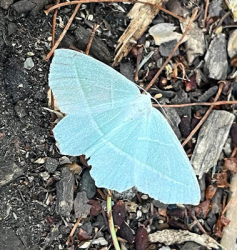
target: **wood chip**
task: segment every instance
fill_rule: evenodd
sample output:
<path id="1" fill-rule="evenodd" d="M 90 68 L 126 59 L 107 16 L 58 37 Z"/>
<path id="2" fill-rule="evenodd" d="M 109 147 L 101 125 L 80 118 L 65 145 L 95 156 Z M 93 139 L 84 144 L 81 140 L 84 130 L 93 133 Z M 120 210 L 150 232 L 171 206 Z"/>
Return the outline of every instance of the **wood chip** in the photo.
<path id="1" fill-rule="evenodd" d="M 181 244 L 188 241 L 193 241 L 201 245 L 205 246 L 209 249 L 214 248 L 214 249 L 218 249 L 220 245 L 213 239 L 209 236 L 204 234 L 205 235 L 200 235 L 192 233 L 186 230 L 171 230 L 167 229 L 167 230 L 158 231 L 148 236 L 148 240 L 152 243 L 156 243 L 157 242 L 162 243 L 166 245 L 170 245 Z"/>
<path id="2" fill-rule="evenodd" d="M 148 26 L 152 21 L 159 11 L 160 10 L 149 5 L 145 5 L 140 3 L 136 3 L 128 14 L 128 17 L 132 19 L 129 25 L 122 35 L 119 39 L 118 41 L 117 52 L 116 56 L 115 56 L 113 65 L 118 65 L 118 64 L 122 59 L 124 57 L 128 54 L 134 45 L 133 40 L 137 41 L 143 34 L 147 29 Z M 164 4 L 168 1 L 166 0 L 146 0 L 143 2 L 149 2 L 153 4 L 160 5 Z"/>
<path id="3" fill-rule="evenodd" d="M 233 121 L 235 117 L 234 115 L 226 111 L 213 110 L 208 118 L 203 125 L 199 133 L 198 139 L 191 160 L 191 162 L 194 168 L 196 175 L 199 175 L 199 178 L 201 178 L 203 174 L 209 171 L 212 167 L 216 165 L 221 152 L 227 138 Z"/>
<path id="4" fill-rule="evenodd" d="M 225 227 L 223 236 L 221 241 L 221 245 L 227 249 L 237 249 L 236 237 L 237 233 L 237 216 L 236 212 L 237 202 L 237 174 L 235 174 L 232 178 L 230 186 L 231 196 L 230 204 L 228 206 L 227 211 L 227 215 L 226 217 L 230 220 L 230 224 L 229 225 Z"/>

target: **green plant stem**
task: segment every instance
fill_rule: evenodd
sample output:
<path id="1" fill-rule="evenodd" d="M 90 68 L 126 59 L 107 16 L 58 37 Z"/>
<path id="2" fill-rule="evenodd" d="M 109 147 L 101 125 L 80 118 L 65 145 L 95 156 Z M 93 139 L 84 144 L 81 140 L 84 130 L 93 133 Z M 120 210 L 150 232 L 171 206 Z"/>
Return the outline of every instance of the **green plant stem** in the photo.
<path id="1" fill-rule="evenodd" d="M 110 190 L 108 190 L 107 199 L 107 213 L 109 225 L 111 235 L 113 243 L 114 246 L 116 250 L 120 250 L 120 248 L 116 234 L 113 220 L 112 212 L 112 208 L 111 195 L 112 197 Z"/>

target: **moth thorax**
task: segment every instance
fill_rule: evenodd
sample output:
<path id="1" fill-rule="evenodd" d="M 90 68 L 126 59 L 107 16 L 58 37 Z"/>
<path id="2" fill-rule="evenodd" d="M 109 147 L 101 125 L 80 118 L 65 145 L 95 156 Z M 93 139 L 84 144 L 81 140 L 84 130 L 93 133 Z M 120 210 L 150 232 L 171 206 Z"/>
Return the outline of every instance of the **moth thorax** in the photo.
<path id="1" fill-rule="evenodd" d="M 130 112 L 132 116 L 143 115 L 148 115 L 151 111 L 152 107 L 151 100 L 149 95 L 144 95 L 142 94 L 134 101 L 131 107 L 131 108 Z"/>

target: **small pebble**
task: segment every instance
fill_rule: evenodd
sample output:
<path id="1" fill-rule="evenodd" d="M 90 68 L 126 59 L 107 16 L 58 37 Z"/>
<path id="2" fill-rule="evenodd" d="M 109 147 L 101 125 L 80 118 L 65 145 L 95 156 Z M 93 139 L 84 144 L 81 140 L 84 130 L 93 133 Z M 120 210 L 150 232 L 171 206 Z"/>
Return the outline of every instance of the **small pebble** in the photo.
<path id="1" fill-rule="evenodd" d="M 34 62 L 33 62 L 32 58 L 27 58 L 24 63 L 24 68 L 28 70 L 31 70 L 34 66 Z"/>

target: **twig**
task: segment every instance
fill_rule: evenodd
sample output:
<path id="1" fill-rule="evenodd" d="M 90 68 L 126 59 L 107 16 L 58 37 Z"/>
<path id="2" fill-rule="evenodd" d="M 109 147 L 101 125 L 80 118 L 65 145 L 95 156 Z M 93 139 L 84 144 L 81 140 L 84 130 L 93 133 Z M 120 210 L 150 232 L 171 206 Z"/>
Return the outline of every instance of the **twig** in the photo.
<path id="1" fill-rule="evenodd" d="M 205 10 L 204 14 L 203 25 L 204 29 L 206 26 L 207 15 L 209 6 L 209 0 L 206 0 Z"/>
<path id="2" fill-rule="evenodd" d="M 183 148 L 187 143 L 197 131 L 201 126 L 207 118 L 212 110 L 214 108 L 215 104 L 212 104 L 209 108 L 205 114 L 196 126 L 182 144 Z M 214 100 L 214 103 L 217 101 L 222 91 L 224 84 L 224 82 L 222 81 L 218 83 L 220 84 L 219 87 L 218 92 Z"/>
<path id="3" fill-rule="evenodd" d="M 52 36 L 51 47 L 53 47 L 55 43 L 55 34 L 56 20 L 58 9 L 55 9 L 53 14 L 52 25 Z M 53 122 L 54 122 L 56 117 L 54 113 L 52 111 L 51 113 L 51 122 L 50 133 L 52 133 L 53 126 Z M 51 109 L 54 110 L 54 98 L 52 90 L 51 93 Z M 55 4 L 59 4 L 60 2 L 60 0 L 55 0 Z"/>
<path id="4" fill-rule="evenodd" d="M 175 52 L 178 48 L 184 38 L 187 34 L 189 30 L 191 25 L 197 14 L 198 10 L 199 9 L 195 8 L 191 18 L 190 19 L 190 20 L 185 30 L 185 31 L 180 39 L 177 43 L 175 47 L 169 56 L 166 60 L 165 62 L 153 78 L 152 80 L 145 89 L 147 91 L 149 90 L 151 86 L 155 83 L 157 79 L 165 67 L 167 65 L 174 54 Z"/>
<path id="5" fill-rule="evenodd" d="M 97 236 L 102 230 L 103 229 L 105 225 L 103 225 L 96 233 L 88 246 L 85 250 L 88 250 Z"/>
<path id="6" fill-rule="evenodd" d="M 228 12 L 224 14 L 224 15 L 220 20 L 217 25 L 214 31 L 215 31 L 221 26 L 224 21 L 231 13 L 231 11 L 228 11 Z"/>
<path id="7" fill-rule="evenodd" d="M 85 54 L 88 55 L 93 41 L 93 39 L 95 35 L 95 33 L 99 26 L 98 24 L 94 24 L 93 27 L 89 40 L 85 51 Z"/>
<path id="8" fill-rule="evenodd" d="M 55 33 L 56 21 L 58 10 L 59 9 L 55 9 L 53 14 L 52 25 L 52 37 L 51 46 L 53 47 L 55 43 Z M 60 3 L 60 0 L 55 0 L 55 3 L 56 5 Z"/>
<path id="9" fill-rule="evenodd" d="M 199 228 L 202 232 L 202 233 L 207 234 L 205 230 L 197 219 L 195 215 L 192 215 L 192 217 Z"/>
<path id="10" fill-rule="evenodd" d="M 185 21 L 185 19 L 179 16 L 174 13 L 169 11 L 161 6 L 147 2 L 144 2 L 140 0 L 135 1 L 131 0 L 82 0 L 80 1 L 66 2 L 59 4 L 55 5 L 44 11 L 47 16 L 49 13 L 50 12 L 57 8 L 59 8 L 65 6 L 72 5 L 80 3 L 85 3 L 102 2 L 119 2 L 136 3 L 141 3 L 147 5 L 149 5 L 162 11 L 178 19 L 183 22 Z"/>
<path id="11" fill-rule="evenodd" d="M 74 226 L 71 231 L 70 236 L 69 234 L 68 238 L 66 242 L 66 245 L 68 245 L 72 237 L 76 230 L 76 228 L 77 228 L 80 221 L 80 218 L 78 218 L 75 224 L 74 225 Z"/>
<path id="12" fill-rule="evenodd" d="M 173 108 L 177 108 L 193 106 L 207 106 L 216 105 L 214 106 L 223 105 L 228 105 L 237 104 L 237 101 L 218 101 L 216 102 L 211 103 L 207 102 L 195 103 L 177 104 L 152 104 L 153 107 Z"/>
<path id="13" fill-rule="evenodd" d="M 230 157 L 231 158 L 235 157 L 235 155 L 237 151 L 237 147 L 235 146 L 232 153 Z"/>
<path id="14" fill-rule="evenodd" d="M 112 206 L 111 197 L 112 195 L 110 190 L 108 190 L 107 201 L 107 213 L 109 225 L 111 235 L 114 246 L 116 250 L 120 250 L 120 248 L 116 234 L 114 226 L 113 218 L 112 213 Z"/>
<path id="15" fill-rule="evenodd" d="M 51 50 L 46 57 L 45 59 L 47 62 L 52 55 L 62 40 L 70 26 L 81 5 L 81 3 L 78 3 L 78 4 L 75 9 L 72 15 L 68 21 L 68 22 L 60 36 L 56 42 Z"/>

